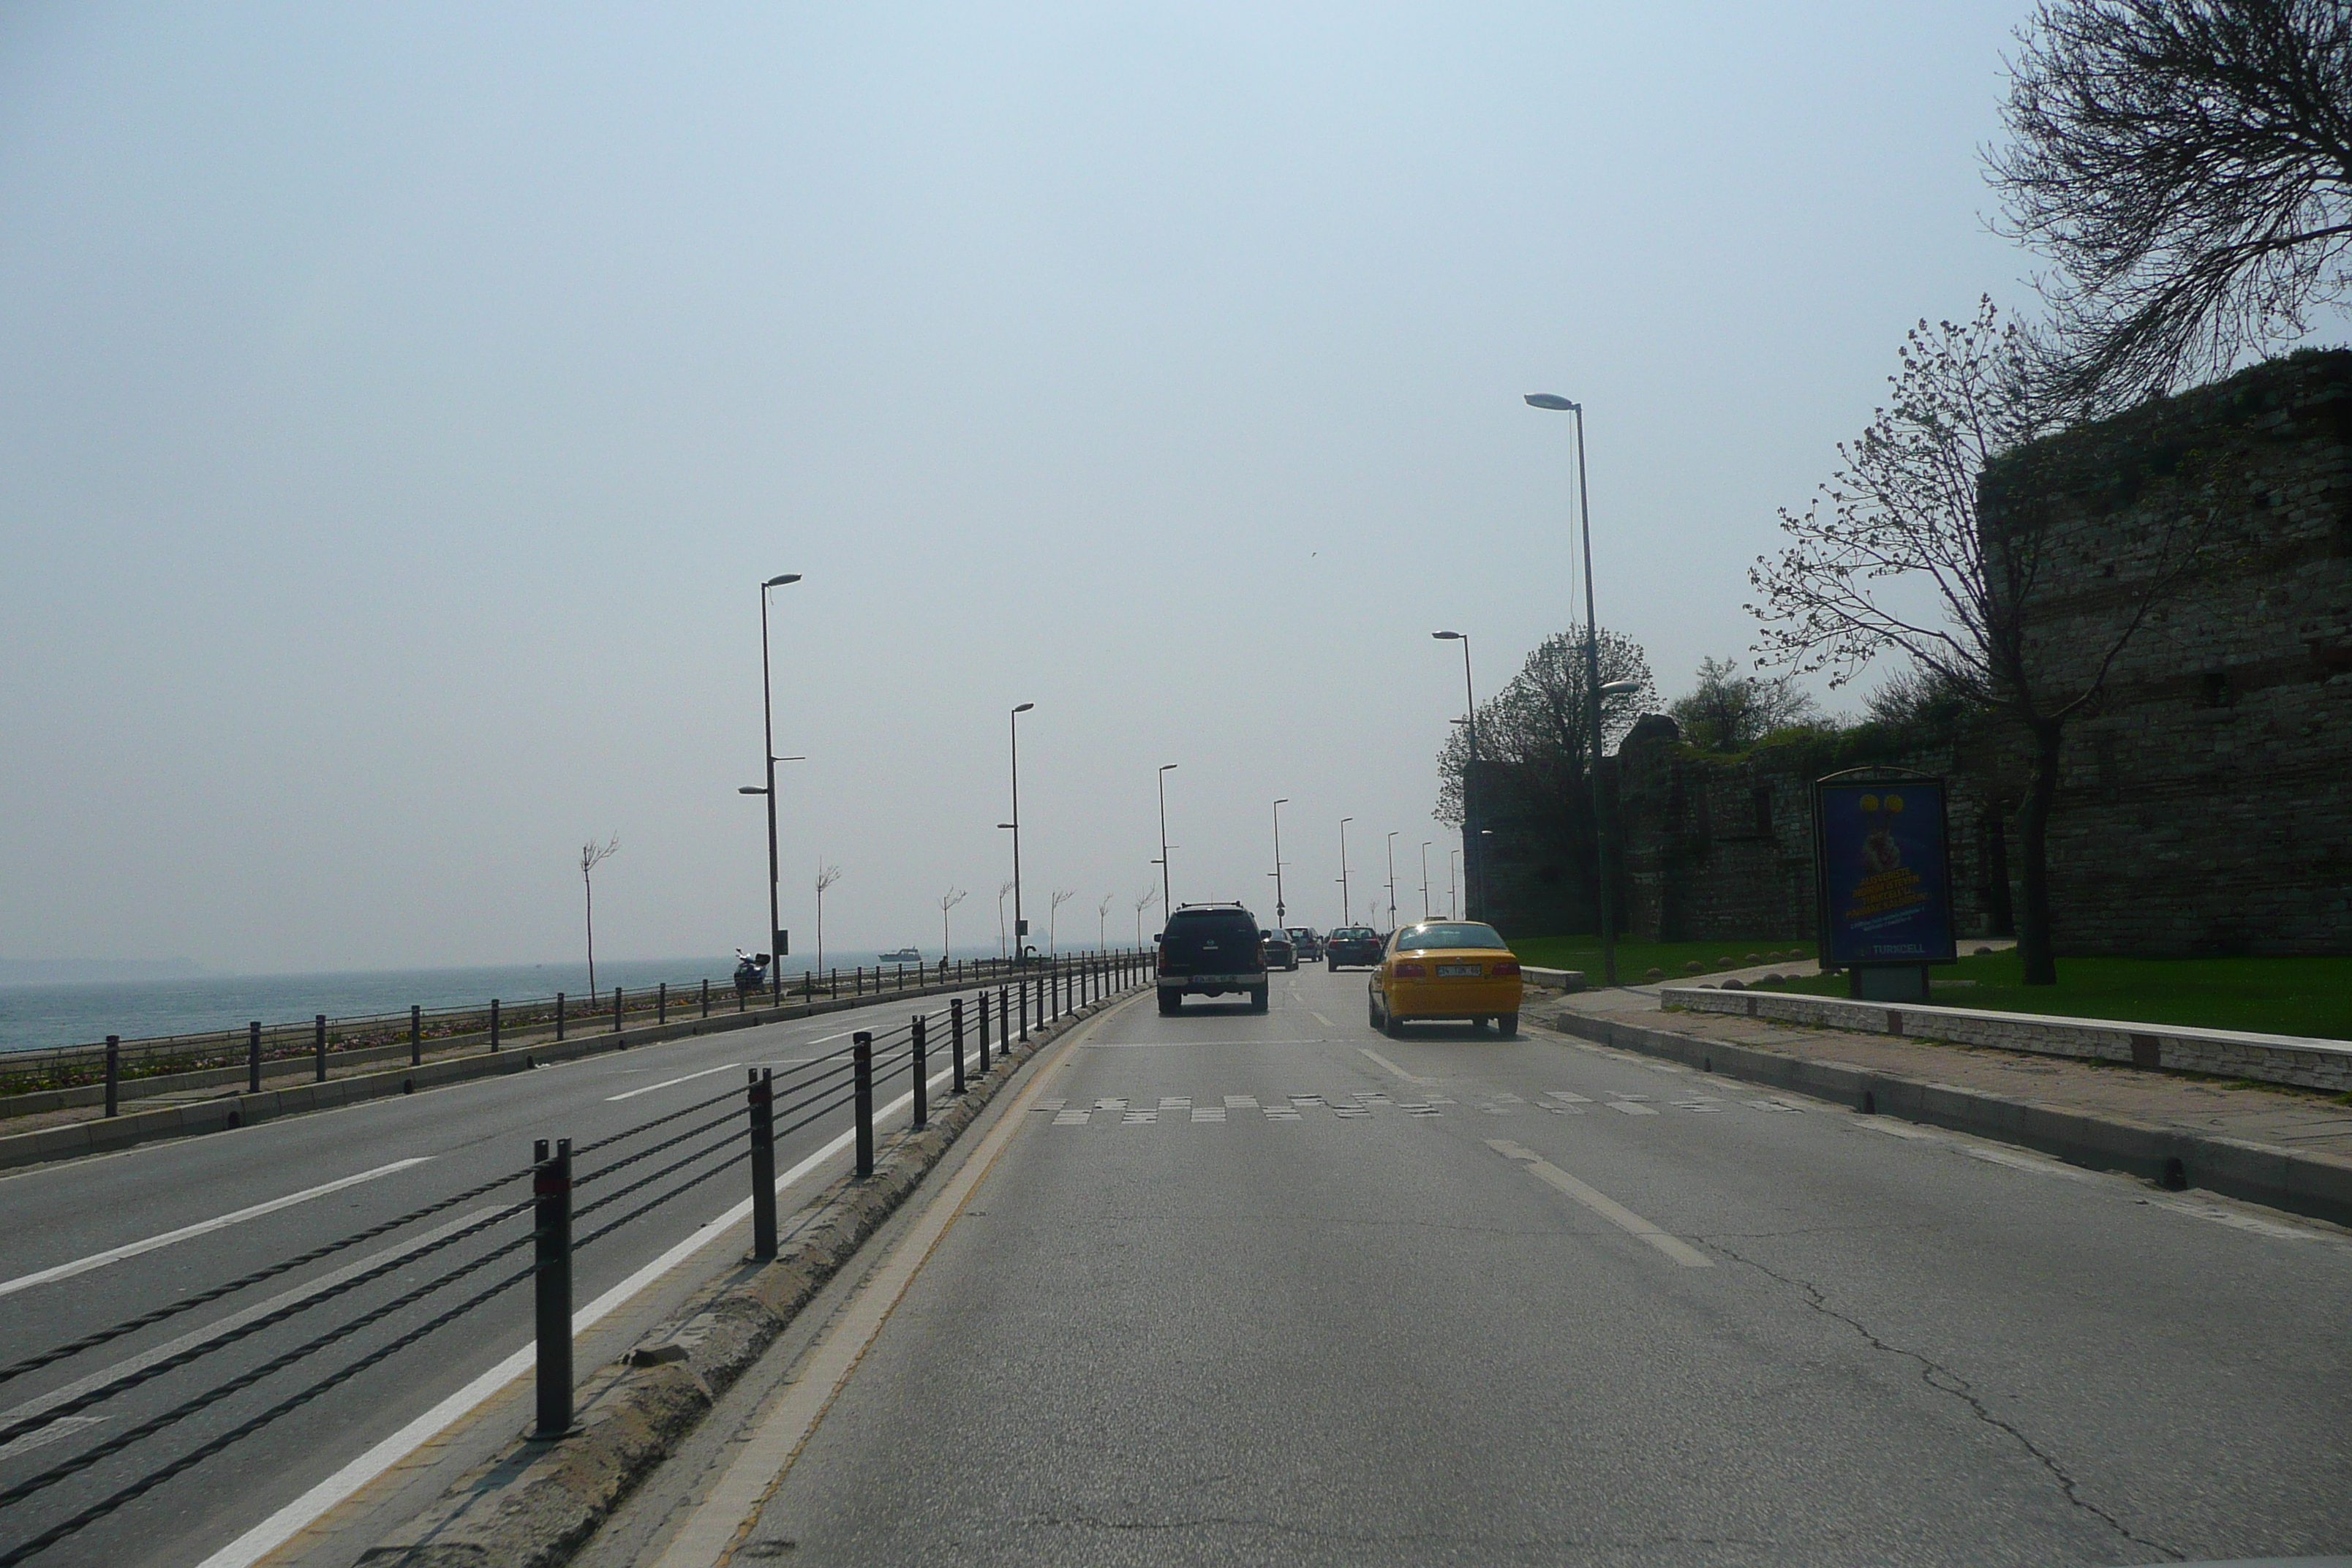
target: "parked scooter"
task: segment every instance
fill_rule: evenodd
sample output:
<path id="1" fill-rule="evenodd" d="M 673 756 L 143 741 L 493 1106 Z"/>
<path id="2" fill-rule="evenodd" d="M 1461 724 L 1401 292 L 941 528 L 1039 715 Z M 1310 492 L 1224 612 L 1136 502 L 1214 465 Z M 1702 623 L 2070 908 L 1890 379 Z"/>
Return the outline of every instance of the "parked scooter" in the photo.
<path id="1" fill-rule="evenodd" d="M 762 990 L 766 984 L 765 973 L 772 957 L 767 953 L 752 954 L 738 947 L 736 951 L 738 963 L 733 976 L 735 987 L 739 993 L 746 994 Z"/>

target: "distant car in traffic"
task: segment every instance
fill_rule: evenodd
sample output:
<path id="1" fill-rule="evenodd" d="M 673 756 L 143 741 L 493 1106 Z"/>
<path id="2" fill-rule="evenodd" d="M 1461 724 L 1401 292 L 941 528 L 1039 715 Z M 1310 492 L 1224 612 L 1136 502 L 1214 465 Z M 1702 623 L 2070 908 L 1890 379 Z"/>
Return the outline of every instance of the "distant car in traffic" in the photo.
<path id="1" fill-rule="evenodd" d="M 1215 996 L 1231 993 L 1245 994 L 1255 1012 L 1267 1010 L 1268 984 L 1263 943 L 1254 914 L 1240 903 L 1180 905 L 1170 918 L 1159 942 L 1156 981 L 1159 1008 L 1163 1015 L 1178 1013 L 1185 994 Z"/>
<path id="2" fill-rule="evenodd" d="M 1286 931 L 1269 929 L 1260 933 L 1265 965 L 1268 970 L 1296 971 L 1300 965 L 1296 945 Z"/>
<path id="3" fill-rule="evenodd" d="M 1369 926 L 1345 926 L 1330 931 L 1324 944 L 1324 956 L 1328 970 L 1335 972 L 1346 965 L 1370 966 L 1378 964 L 1381 960 L 1382 943 L 1381 934 Z"/>
<path id="4" fill-rule="evenodd" d="M 1523 984 L 1520 963 L 1492 926 L 1483 922 L 1433 921 L 1402 926 L 1388 941 L 1368 987 L 1369 1023 L 1395 1038 L 1406 1022 L 1460 1018 L 1480 1027 L 1491 1022 L 1505 1039 L 1516 1036 Z"/>
<path id="5" fill-rule="evenodd" d="M 1300 962 L 1318 962 L 1322 959 L 1323 940 L 1320 933 L 1312 928 L 1303 927 L 1285 928 L 1292 940 Z"/>

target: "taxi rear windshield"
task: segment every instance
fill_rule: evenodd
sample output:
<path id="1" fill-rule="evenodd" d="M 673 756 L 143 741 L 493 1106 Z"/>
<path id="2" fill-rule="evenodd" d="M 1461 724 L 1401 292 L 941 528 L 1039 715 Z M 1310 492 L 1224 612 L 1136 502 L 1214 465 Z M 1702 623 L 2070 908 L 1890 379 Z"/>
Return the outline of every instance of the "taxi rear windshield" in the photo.
<path id="1" fill-rule="evenodd" d="M 1397 949 L 1502 948 L 1506 945 L 1496 930 L 1489 925 L 1477 922 L 1433 922 L 1408 928 L 1398 934 L 1395 943 Z"/>

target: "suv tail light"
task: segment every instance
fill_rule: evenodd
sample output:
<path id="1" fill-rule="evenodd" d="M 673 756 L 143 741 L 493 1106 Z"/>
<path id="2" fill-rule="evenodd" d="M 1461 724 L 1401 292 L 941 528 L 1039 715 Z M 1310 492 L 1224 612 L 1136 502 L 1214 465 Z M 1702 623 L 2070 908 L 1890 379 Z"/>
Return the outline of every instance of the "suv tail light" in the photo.
<path id="1" fill-rule="evenodd" d="M 1426 964 L 1417 962 L 1400 962 L 1394 965 L 1393 974 L 1398 978 L 1425 978 L 1427 974 Z"/>
<path id="2" fill-rule="evenodd" d="M 1516 976 L 1521 974 L 1520 963 L 1516 960 L 1505 960 L 1489 964 L 1488 973 L 1493 976 Z"/>

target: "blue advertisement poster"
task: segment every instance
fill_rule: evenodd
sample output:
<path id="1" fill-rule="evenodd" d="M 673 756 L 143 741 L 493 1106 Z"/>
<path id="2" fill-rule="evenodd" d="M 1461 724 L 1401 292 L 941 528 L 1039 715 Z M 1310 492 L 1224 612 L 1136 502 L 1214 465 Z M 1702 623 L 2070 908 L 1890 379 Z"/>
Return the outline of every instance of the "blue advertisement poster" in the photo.
<path id="1" fill-rule="evenodd" d="M 1951 914 L 1944 785 L 1935 778 L 1817 783 L 1817 822 L 1823 905 L 1822 966 L 1826 969 L 1857 964 L 1950 962 L 1957 957 Z"/>

